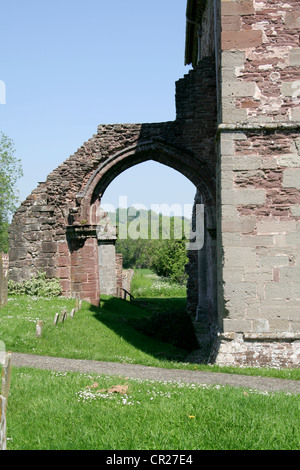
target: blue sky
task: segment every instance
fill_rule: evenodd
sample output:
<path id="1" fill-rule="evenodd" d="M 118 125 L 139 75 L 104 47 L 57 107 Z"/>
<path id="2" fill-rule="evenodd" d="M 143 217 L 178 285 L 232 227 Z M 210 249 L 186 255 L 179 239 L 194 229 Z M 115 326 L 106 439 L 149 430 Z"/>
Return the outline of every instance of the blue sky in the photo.
<path id="1" fill-rule="evenodd" d="M 47 175 L 73 153 L 96 132 L 98 124 L 159 122 L 175 120 L 175 82 L 190 70 L 184 64 L 185 22 L 186 0 L 50 0 L 2 0 L 0 23 L 0 78 L 6 85 L 6 104 L 0 104 L 0 130 L 15 141 L 16 156 L 21 159 L 24 175 L 18 184 L 21 200 L 25 199 L 40 181 L 45 181 Z M 130 205 L 136 203 L 144 204 L 150 208 L 151 203 L 182 204 L 192 203 L 195 189 L 187 179 L 173 170 L 157 164 L 144 163 L 125 172 L 113 181 L 105 193 L 104 202 L 117 205 L 119 195 L 126 196 Z M 155 198 L 152 190 L 155 181 Z"/>

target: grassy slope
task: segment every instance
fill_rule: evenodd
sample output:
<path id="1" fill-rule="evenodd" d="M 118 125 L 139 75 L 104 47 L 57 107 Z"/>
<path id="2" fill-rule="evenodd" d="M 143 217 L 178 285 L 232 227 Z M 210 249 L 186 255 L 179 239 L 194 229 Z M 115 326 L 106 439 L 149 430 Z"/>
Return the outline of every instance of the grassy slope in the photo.
<path id="1" fill-rule="evenodd" d="M 102 299 L 100 308 L 96 308 L 85 302 L 73 319 L 69 318 L 63 323 L 53 324 L 54 314 L 66 309 L 68 314 L 75 305 L 74 299 L 58 298 L 47 299 L 25 296 L 11 297 L 7 305 L 0 309 L 0 340 L 4 342 L 6 350 L 51 356 L 131 363 L 171 368 L 200 369 L 205 370 L 278 377 L 293 379 L 300 379 L 300 369 L 288 370 L 232 368 L 191 364 L 184 362 L 189 350 L 186 344 L 192 344 L 192 332 L 186 328 L 176 329 L 188 333 L 180 338 L 184 342 L 170 343 L 170 339 L 176 339 L 176 331 L 172 330 L 176 323 L 171 320 L 185 309 L 184 289 L 174 285 L 168 286 L 166 282 L 153 277 L 150 272 L 144 272 L 134 278 L 133 291 L 137 296 L 134 303 L 108 297 Z M 43 333 L 41 338 L 36 338 L 35 333 L 36 323 L 38 319 L 43 321 Z M 149 297 L 151 293 L 158 297 Z"/>

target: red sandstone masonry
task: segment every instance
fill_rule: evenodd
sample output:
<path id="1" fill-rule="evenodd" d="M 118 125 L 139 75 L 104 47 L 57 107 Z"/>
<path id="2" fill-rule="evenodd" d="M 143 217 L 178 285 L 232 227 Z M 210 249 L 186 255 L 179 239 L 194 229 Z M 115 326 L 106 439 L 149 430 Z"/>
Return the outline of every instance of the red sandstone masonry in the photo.
<path id="1" fill-rule="evenodd" d="M 238 50 L 244 50 L 250 47 L 256 47 L 262 44 L 262 31 L 233 31 L 223 30 L 222 37 L 222 49 L 224 50 L 228 49 L 229 50 L 233 49 Z"/>
<path id="2" fill-rule="evenodd" d="M 277 133 L 275 141 L 273 133 L 269 136 L 261 133 L 260 135 L 249 136 L 247 140 L 240 141 L 236 141 L 235 146 L 235 152 L 237 156 L 246 152 L 250 147 L 254 157 L 259 156 L 261 160 L 260 166 L 255 170 L 236 170 L 234 173 L 234 184 L 236 188 L 261 188 L 266 190 L 266 201 L 264 205 L 237 206 L 240 215 L 272 216 L 276 217 L 299 219 L 299 217 L 293 215 L 292 210 L 295 205 L 300 204 L 300 191 L 296 188 L 287 188 L 283 187 L 283 176 L 286 168 L 280 163 L 286 159 L 287 162 L 293 158 L 294 144 L 297 134 L 291 134 Z M 251 156 L 249 156 L 249 161 L 251 161 Z M 295 159 L 297 158 L 295 153 Z"/>
<path id="3" fill-rule="evenodd" d="M 235 1 L 222 1 L 221 4 L 221 15 L 224 16 L 239 16 L 250 15 L 254 14 L 255 10 L 254 7 L 253 0 L 237 0 L 239 1 L 233 0 Z"/>
<path id="4" fill-rule="evenodd" d="M 214 59 L 205 60 L 185 77 L 177 82 L 176 93 L 177 119 L 173 122 L 146 124 L 119 124 L 99 126 L 96 134 L 86 142 L 69 158 L 48 176 L 47 181 L 40 184 L 22 204 L 14 217 L 11 229 L 11 252 L 10 275 L 12 280 L 21 281 L 35 274 L 38 269 L 46 268 L 48 276 L 61 276 L 64 295 L 73 295 L 83 298 L 85 294 L 91 297 L 88 282 L 94 289 L 99 269 L 96 234 L 95 229 L 99 221 L 99 189 L 97 185 L 102 175 L 104 182 L 110 169 L 112 173 L 112 179 L 131 165 L 153 158 L 180 171 L 197 184 L 204 196 L 213 206 L 215 195 L 215 171 L 216 95 Z M 154 142 L 146 152 L 139 148 L 140 142 Z M 113 161 L 109 165 L 107 160 L 120 152 L 117 162 Z M 103 171 L 97 171 L 104 162 L 107 163 Z M 99 292 L 95 290 L 93 302 L 99 296 Z M 88 188 L 87 194 L 80 196 Z M 96 186 L 90 185 L 91 179 Z"/>
<path id="5" fill-rule="evenodd" d="M 291 57 L 297 57 L 296 53 L 299 49 L 300 14 L 299 1 L 291 0 L 287 2 L 280 2 L 263 0 L 258 2 L 222 1 L 222 51 L 238 50 L 246 52 L 244 66 L 236 69 L 237 83 L 244 81 L 256 83 L 256 92 L 252 100 L 247 97 L 235 97 L 234 102 L 236 109 L 246 110 L 246 114 L 236 114 L 240 120 L 241 116 L 246 120 L 256 120 L 263 117 L 268 121 L 291 120 L 300 120 L 300 91 L 297 82 L 300 78 L 300 61 Z"/>

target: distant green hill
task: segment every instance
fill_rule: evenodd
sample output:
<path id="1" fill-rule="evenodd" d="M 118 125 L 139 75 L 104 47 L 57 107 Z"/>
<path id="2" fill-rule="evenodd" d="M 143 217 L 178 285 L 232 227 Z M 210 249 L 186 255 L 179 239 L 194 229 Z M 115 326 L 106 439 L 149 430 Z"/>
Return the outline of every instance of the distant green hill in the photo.
<path id="1" fill-rule="evenodd" d="M 190 230 L 190 226 L 191 220 L 185 217 L 175 216 L 168 216 L 155 213 L 154 211 L 142 209 L 137 209 L 133 207 L 126 208 L 119 208 L 114 212 L 107 212 L 111 225 L 117 226 L 117 232 L 120 239 L 129 238 L 134 239 L 138 238 L 147 239 L 163 239 L 176 238 L 174 239 L 188 238 Z"/>

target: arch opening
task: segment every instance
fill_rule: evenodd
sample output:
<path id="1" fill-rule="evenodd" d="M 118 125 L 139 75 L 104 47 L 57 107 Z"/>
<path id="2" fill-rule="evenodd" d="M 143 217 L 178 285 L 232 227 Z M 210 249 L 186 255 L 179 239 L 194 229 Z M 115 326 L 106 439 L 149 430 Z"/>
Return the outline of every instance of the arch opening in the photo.
<path id="1" fill-rule="evenodd" d="M 88 244 L 94 243 L 94 262 L 89 255 L 88 263 L 98 264 L 94 268 L 100 295 L 105 283 L 105 293 L 117 295 L 118 282 L 117 278 L 115 245 L 117 237 L 116 231 L 110 227 L 100 224 L 103 216 L 102 208 L 106 192 L 111 184 L 123 173 L 138 165 L 153 162 L 160 163 L 175 170 L 188 179 L 195 189 L 195 195 L 192 207 L 192 230 L 196 232 L 195 225 L 198 221 L 196 215 L 196 206 L 203 206 L 203 229 L 204 235 L 202 247 L 188 249 L 187 282 L 187 309 L 189 314 L 198 328 L 198 335 L 205 348 L 212 339 L 212 332 L 217 324 L 217 273 L 215 215 L 214 181 L 207 167 L 191 153 L 165 146 L 161 142 L 157 143 L 150 142 L 141 144 L 137 147 L 127 149 L 114 155 L 95 170 L 86 187 L 77 199 L 80 205 L 81 218 L 96 231 L 96 239 L 87 239 Z"/>

